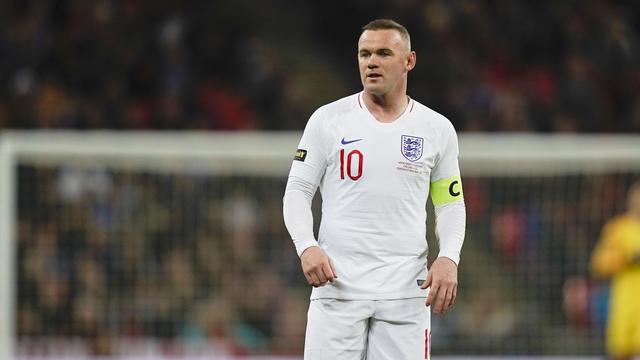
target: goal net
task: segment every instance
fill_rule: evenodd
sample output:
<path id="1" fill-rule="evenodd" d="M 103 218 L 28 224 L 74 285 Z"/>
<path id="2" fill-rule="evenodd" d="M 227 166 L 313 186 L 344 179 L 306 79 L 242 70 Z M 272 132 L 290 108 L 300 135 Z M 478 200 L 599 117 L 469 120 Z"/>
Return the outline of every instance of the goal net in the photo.
<path id="1" fill-rule="evenodd" d="M 0 137 L 0 358 L 119 356 L 221 357 L 264 356 L 299 359 L 302 351 L 309 291 L 282 220 L 281 198 L 300 133 L 122 133 L 8 132 Z M 588 276 L 588 258 L 605 220 L 624 210 L 626 188 L 640 177 L 640 138 L 620 136 L 498 136 L 460 135 L 461 162 L 467 207 L 467 235 L 460 268 L 459 298 L 453 310 L 444 316 L 433 316 L 433 353 L 453 355 L 602 355 L 607 300 L 607 284 L 593 281 Z M 431 259 L 437 252 L 437 240 L 430 234 Z M 314 204 L 316 224 L 320 216 L 317 200 Z"/>

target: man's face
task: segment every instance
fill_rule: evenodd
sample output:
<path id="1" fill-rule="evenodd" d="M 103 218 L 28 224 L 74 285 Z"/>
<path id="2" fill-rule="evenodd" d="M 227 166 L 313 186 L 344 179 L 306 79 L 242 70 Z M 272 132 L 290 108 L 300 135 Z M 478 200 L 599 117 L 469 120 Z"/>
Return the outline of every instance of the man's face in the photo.
<path id="1" fill-rule="evenodd" d="M 361 80 L 365 90 L 374 95 L 385 95 L 390 93 L 406 80 L 406 73 L 413 68 L 415 64 L 415 53 L 409 50 L 409 46 L 397 30 L 390 29 L 383 30 L 365 30 L 360 37 L 358 44 L 358 60 Z"/>

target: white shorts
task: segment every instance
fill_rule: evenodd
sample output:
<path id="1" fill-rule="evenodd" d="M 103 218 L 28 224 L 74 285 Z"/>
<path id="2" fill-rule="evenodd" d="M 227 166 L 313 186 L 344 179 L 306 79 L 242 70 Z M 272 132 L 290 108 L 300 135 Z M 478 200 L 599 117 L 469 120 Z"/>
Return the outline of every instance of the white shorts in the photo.
<path id="1" fill-rule="evenodd" d="M 419 360 L 430 359 L 430 309 L 425 306 L 425 297 L 393 300 L 355 300 L 321 299 L 312 300 L 309 307 L 305 343 L 304 360 Z"/>

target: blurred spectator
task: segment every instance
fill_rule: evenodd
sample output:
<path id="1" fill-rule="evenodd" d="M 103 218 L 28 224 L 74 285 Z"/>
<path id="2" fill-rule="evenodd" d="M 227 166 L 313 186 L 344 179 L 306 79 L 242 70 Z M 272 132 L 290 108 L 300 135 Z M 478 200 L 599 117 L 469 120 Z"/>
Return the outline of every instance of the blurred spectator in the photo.
<path id="1" fill-rule="evenodd" d="M 223 355 L 300 354 L 309 289 L 299 270 L 299 259 L 291 254 L 292 249 L 281 218 L 281 197 L 285 179 L 221 175 L 194 175 L 83 166 L 20 165 L 19 170 L 18 277 L 17 326 L 20 354 L 134 355 L 139 354 L 190 355 Z M 564 350 L 594 354 L 599 350 L 605 300 L 601 291 L 580 281 L 588 272 L 588 249 L 607 216 L 619 210 L 625 189 L 636 174 L 534 177 L 480 177 L 467 179 L 467 190 L 473 201 L 468 220 L 469 247 L 463 255 L 470 265 L 460 275 L 460 284 L 471 297 L 461 298 L 463 313 L 440 323 L 447 338 L 440 338 L 438 351 L 475 354 L 500 350 L 515 353 L 558 354 L 557 344 L 582 339 L 590 344 L 571 342 Z M 563 338 L 548 334 L 564 333 Z"/>
<path id="2" fill-rule="evenodd" d="M 601 238 L 594 250 L 591 265 L 591 269 L 594 275 L 600 278 L 606 278 L 611 280 L 611 300 L 609 304 L 609 315 L 607 325 L 607 347 L 609 355 L 615 360 L 627 360 L 640 354 L 640 303 L 636 300 L 639 293 L 640 269 L 640 182 L 636 182 L 629 190 L 627 204 L 627 212 L 608 221 L 603 229 Z"/>
<path id="3" fill-rule="evenodd" d="M 598 0 L 584 2 L 518 1 L 501 4 L 489 1 L 381 1 L 371 8 L 359 6 L 360 1 L 341 1 L 339 14 L 326 4 L 304 3 L 295 4 L 282 0 L 267 0 L 257 7 L 251 1 L 178 3 L 167 1 L 132 0 L 121 2 L 109 0 L 71 1 L 32 0 L 5 2 L 0 6 L 0 78 L 6 85 L 0 97 L 0 128 L 131 129 L 210 129 L 233 130 L 256 129 L 302 129 L 311 111 L 319 105 L 359 89 L 359 80 L 348 75 L 355 65 L 355 57 L 343 56 L 354 42 L 344 36 L 375 17 L 397 17 L 409 26 L 422 68 L 410 83 L 410 94 L 425 104 L 443 104 L 437 110 L 448 116 L 460 131 L 507 131 L 640 132 L 636 99 L 639 68 L 639 3 Z"/>
<path id="4" fill-rule="evenodd" d="M 98 355 L 133 354 L 157 340 L 157 354 L 224 355 L 270 354 L 297 354 L 303 339 L 306 306 L 305 293 L 285 287 L 283 279 L 291 274 L 287 269 L 298 265 L 292 264 L 283 224 L 272 210 L 279 208 L 282 194 L 251 186 L 232 178 L 204 178 L 200 176 L 150 174 L 130 172 L 115 172 L 99 167 L 89 168 L 68 166 L 55 169 L 23 168 L 19 233 L 19 276 L 17 325 L 21 344 L 31 349 L 21 354 L 56 354 L 54 347 L 68 356 L 68 351 Z M 218 184 L 229 190 L 222 193 L 210 190 Z M 48 343 L 48 339 L 57 339 L 58 345 Z M 71 339 L 76 339 L 76 347 L 71 349 Z M 301 279 L 299 290 L 305 287 Z"/>
<path id="5" fill-rule="evenodd" d="M 355 65 L 355 56 L 343 56 L 354 43 L 346 36 L 371 19 L 384 15 L 407 22 L 420 65 L 408 88 L 411 96 L 448 116 L 459 131 L 640 132 L 639 3 L 598 0 L 582 2 L 527 1 L 381 1 L 367 8 L 362 1 L 292 3 L 282 0 L 217 2 L 28 0 L 0 2 L 0 124 L 0 129 L 139 129 L 264 130 L 302 129 L 312 109 L 345 93 L 360 91 L 359 79 L 348 76 Z M 255 181 L 222 176 L 206 177 L 115 171 L 100 168 L 21 166 L 19 195 L 17 328 L 24 354 L 50 354 L 60 339 L 72 342 L 72 354 L 188 353 L 193 354 L 299 354 L 308 293 L 282 224 L 280 209 L 282 183 L 272 179 Z M 499 278 L 501 282 L 466 301 L 471 313 L 449 324 L 450 344 L 472 344 L 451 352 L 482 351 L 499 342 L 515 353 L 555 351 L 550 344 L 533 344 L 534 339 L 547 339 L 564 329 L 565 320 L 595 339 L 598 335 L 603 299 L 585 299 L 585 283 L 571 281 L 588 272 L 586 248 L 606 217 L 617 210 L 630 174 L 609 177 L 524 179 L 468 178 L 465 189 L 471 198 L 468 259 L 474 272 L 461 279 L 461 287 Z"/>

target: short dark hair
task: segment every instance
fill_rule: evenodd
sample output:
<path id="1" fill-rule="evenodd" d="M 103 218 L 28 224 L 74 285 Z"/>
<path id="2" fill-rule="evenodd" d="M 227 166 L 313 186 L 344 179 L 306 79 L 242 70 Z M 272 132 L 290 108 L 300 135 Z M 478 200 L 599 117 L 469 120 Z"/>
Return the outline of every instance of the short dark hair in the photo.
<path id="1" fill-rule="evenodd" d="M 362 27 L 362 32 L 369 30 L 386 30 L 390 29 L 398 31 L 402 37 L 406 40 L 410 48 L 410 36 L 408 30 L 404 26 L 393 20 L 389 19 L 377 19 L 370 22 Z"/>

